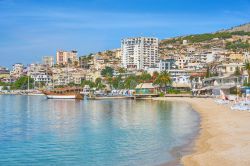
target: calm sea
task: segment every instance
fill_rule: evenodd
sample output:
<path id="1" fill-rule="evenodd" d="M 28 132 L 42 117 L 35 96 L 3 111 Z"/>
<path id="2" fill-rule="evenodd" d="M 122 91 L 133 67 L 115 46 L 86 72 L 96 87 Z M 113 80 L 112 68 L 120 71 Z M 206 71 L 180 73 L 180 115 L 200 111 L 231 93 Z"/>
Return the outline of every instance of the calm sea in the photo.
<path id="1" fill-rule="evenodd" d="M 197 113 L 192 110 L 188 104 L 183 103 L 143 100 L 114 100 L 86 101 L 64 100 L 48 100 L 42 96 L 13 96 L 0 96 L 0 165 L 65 165 L 104 166 L 150 166 L 164 164 L 174 159 L 170 152 L 174 148 L 187 144 L 189 139 L 197 132 L 199 121 Z"/>

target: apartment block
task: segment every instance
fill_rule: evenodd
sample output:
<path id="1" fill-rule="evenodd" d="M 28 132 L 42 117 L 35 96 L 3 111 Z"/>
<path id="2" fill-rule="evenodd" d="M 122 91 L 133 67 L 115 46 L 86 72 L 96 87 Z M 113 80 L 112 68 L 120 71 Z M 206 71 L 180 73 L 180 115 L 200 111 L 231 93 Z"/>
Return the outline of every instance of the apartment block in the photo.
<path id="1" fill-rule="evenodd" d="M 125 68 L 140 70 L 145 69 L 151 67 L 155 67 L 156 65 L 159 61 L 159 53 L 158 49 L 159 45 L 159 41 L 157 38 L 147 37 L 139 37 L 135 38 L 127 38 L 122 40 L 121 43 L 122 66 Z"/>
<path id="2" fill-rule="evenodd" d="M 42 60 L 43 64 L 49 67 L 52 67 L 54 64 L 54 57 L 52 56 L 44 56 Z"/>
<path id="3" fill-rule="evenodd" d="M 57 65 L 74 65 L 78 64 L 79 60 L 78 62 L 77 53 L 77 51 L 73 50 L 71 51 L 57 51 L 56 56 L 56 61 Z"/>
<path id="4" fill-rule="evenodd" d="M 19 63 L 17 63 L 12 66 L 13 67 L 11 72 L 10 73 L 11 76 L 17 78 L 18 78 L 23 75 L 24 75 L 24 69 L 25 69 L 23 64 Z"/>

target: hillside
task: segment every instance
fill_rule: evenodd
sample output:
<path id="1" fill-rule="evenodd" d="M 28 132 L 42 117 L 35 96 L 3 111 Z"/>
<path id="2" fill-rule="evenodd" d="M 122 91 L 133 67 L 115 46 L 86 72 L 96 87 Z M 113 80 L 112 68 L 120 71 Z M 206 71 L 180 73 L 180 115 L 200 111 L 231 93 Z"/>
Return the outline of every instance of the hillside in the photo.
<path id="1" fill-rule="evenodd" d="M 192 47 L 191 51 L 192 50 L 196 50 L 196 52 L 201 52 L 208 49 L 213 48 L 221 48 L 237 52 L 240 52 L 246 50 L 250 50 L 250 24 L 246 24 L 232 28 L 228 30 L 218 31 L 214 33 L 195 34 L 191 35 L 183 36 L 161 40 L 159 46 L 160 50 L 159 51 L 162 57 L 165 57 L 173 55 L 181 55 L 185 54 L 190 51 L 189 48 Z"/>
<path id="2" fill-rule="evenodd" d="M 246 24 L 240 25 L 227 30 L 225 31 L 228 32 L 234 32 L 239 31 L 250 32 L 250 23 L 248 23 Z"/>
<path id="3" fill-rule="evenodd" d="M 201 42 L 210 41 L 214 39 L 227 39 L 232 38 L 233 35 L 245 36 L 244 35 L 250 36 L 250 23 L 246 24 L 245 24 L 231 28 L 231 29 L 219 31 L 214 33 L 196 34 L 192 35 L 184 36 L 177 37 L 175 38 L 166 39 L 161 41 L 161 44 L 172 44 L 178 42 L 183 42 L 181 41 L 186 40 L 190 43 L 197 43 Z"/>

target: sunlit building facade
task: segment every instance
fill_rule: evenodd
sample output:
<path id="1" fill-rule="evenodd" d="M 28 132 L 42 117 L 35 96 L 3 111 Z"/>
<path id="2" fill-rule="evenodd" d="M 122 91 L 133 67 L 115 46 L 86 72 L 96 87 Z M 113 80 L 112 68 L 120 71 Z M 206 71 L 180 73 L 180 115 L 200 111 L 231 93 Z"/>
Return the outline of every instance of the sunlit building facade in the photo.
<path id="1" fill-rule="evenodd" d="M 136 38 L 128 38 L 121 40 L 121 45 L 122 67 L 127 68 L 139 70 L 145 69 L 151 67 L 155 67 L 156 65 L 159 61 L 159 54 L 158 49 L 159 45 L 159 41 L 157 38 L 147 37 L 140 37 Z"/>

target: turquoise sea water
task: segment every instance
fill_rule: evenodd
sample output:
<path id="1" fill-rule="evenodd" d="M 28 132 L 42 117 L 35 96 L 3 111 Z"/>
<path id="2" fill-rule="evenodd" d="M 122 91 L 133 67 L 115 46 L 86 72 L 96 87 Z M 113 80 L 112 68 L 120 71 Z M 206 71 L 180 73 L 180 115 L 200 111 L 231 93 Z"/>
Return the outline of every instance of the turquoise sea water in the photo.
<path id="1" fill-rule="evenodd" d="M 198 130 L 199 118 L 196 112 L 192 111 L 189 105 L 174 102 L 134 100 L 113 100 L 91 101 L 59 100 L 48 100 L 42 96 L 0 96 L 0 165 L 61 165 L 108 166 L 113 165 L 117 166 L 158 165 L 168 162 L 175 158 L 169 153 L 174 147 L 186 144 L 188 139 Z"/>

